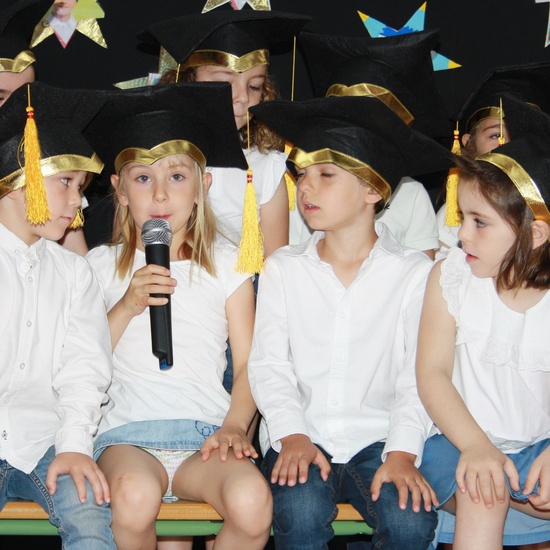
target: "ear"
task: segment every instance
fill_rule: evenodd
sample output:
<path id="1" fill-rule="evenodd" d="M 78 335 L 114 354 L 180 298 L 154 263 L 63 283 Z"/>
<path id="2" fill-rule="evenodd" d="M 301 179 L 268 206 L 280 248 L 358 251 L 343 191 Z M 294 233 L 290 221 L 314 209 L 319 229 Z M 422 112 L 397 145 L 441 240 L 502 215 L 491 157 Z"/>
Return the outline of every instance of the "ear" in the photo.
<path id="1" fill-rule="evenodd" d="M 124 187 L 121 183 L 121 177 L 113 173 L 110 178 L 112 187 L 113 186 L 118 201 L 121 206 L 128 206 L 128 201 L 127 196 Z"/>
<path id="2" fill-rule="evenodd" d="M 366 190 L 367 188 L 367 192 L 365 196 L 365 202 L 368 204 L 375 204 L 379 202 L 382 198 L 381 194 L 377 191 L 371 186 L 367 184 Z"/>
<path id="3" fill-rule="evenodd" d="M 202 178 L 203 196 L 206 197 L 211 186 L 212 182 L 212 174 L 209 172 L 204 172 Z M 198 202 L 198 192 L 195 197 L 195 204 L 199 203 Z"/>
<path id="4" fill-rule="evenodd" d="M 545 222 L 541 220 L 534 220 L 531 224 L 532 244 L 533 250 L 543 245 L 550 237 L 550 226 Z"/>
<path id="5" fill-rule="evenodd" d="M 465 134 L 463 134 L 461 138 L 462 146 L 465 147 L 466 147 L 471 138 L 471 134 L 467 133 Z"/>

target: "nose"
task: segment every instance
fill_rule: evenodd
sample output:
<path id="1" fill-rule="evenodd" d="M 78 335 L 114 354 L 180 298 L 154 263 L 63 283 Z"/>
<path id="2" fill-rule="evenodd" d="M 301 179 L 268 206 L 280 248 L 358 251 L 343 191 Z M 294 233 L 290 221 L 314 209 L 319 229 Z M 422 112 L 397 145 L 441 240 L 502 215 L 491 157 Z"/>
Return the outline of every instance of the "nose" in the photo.
<path id="1" fill-rule="evenodd" d="M 82 196 L 80 188 L 77 186 L 70 186 L 70 204 L 78 208 L 82 205 Z"/>
<path id="2" fill-rule="evenodd" d="M 168 197 L 166 188 L 164 184 L 162 183 L 158 183 L 158 182 L 154 184 L 153 191 L 153 200 L 156 202 L 164 202 Z"/>
<path id="3" fill-rule="evenodd" d="M 234 104 L 241 104 L 248 107 L 249 101 L 249 91 L 247 83 L 237 80 L 234 82 L 232 82 L 232 99 Z"/>
<path id="4" fill-rule="evenodd" d="M 464 222 L 465 221 L 463 221 L 459 229 L 458 234 L 458 238 L 460 242 L 467 242 L 469 237 L 469 232 Z"/>
<path id="5" fill-rule="evenodd" d="M 297 184 L 297 190 L 301 192 L 307 192 L 312 190 L 312 178 L 308 178 L 307 173 L 305 172 L 301 174 L 301 176 L 296 180 Z"/>

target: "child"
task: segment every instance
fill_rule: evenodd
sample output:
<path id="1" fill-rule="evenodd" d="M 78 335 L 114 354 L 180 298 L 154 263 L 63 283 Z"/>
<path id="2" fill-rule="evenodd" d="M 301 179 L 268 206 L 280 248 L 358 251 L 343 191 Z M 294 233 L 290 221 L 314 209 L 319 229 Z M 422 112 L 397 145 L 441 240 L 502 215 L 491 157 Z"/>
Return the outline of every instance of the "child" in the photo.
<path id="1" fill-rule="evenodd" d="M 547 325 L 550 279 L 550 224 L 548 179 L 550 118 L 539 112 L 535 118 L 546 117 L 544 132 L 534 137 L 528 134 L 472 161 L 465 158 L 459 162 L 460 174 L 458 197 L 462 220 L 459 235 L 463 249 L 451 248 L 447 258 L 434 267 L 428 283 L 420 328 L 417 366 L 418 392 L 430 415 L 442 434 L 433 436 L 427 441 L 421 470 L 437 492 L 441 505 L 456 514 L 454 549 L 501 548 L 505 523 L 512 517 L 523 527 L 523 536 L 504 540 L 504 544 L 534 543 L 550 540 L 550 523 L 532 518 L 550 519 L 550 492 L 546 473 L 550 462 L 550 411 L 547 397 L 550 386 Z M 522 110 L 524 119 L 536 109 L 516 101 L 515 107 Z M 525 520 L 520 522 L 508 513 L 510 507 L 521 511 Z M 504 104 L 504 113 L 510 114 L 515 106 L 509 102 Z M 529 124 L 534 133 L 537 124 Z"/>
<path id="2" fill-rule="evenodd" d="M 2 298 L 0 392 L 0 509 L 8 501 L 21 500 L 37 501 L 48 513 L 51 521 L 59 530 L 64 549 L 115 549 L 110 527 L 109 490 L 104 476 L 92 459 L 92 437 L 96 431 L 111 376 L 111 360 L 108 325 L 99 287 L 88 262 L 55 243 L 78 216 L 81 192 L 87 184 L 90 172 L 99 173 L 103 165 L 80 133 L 104 103 L 90 92 L 55 89 L 36 83 L 16 90 L 0 111 L 0 252 L 2 267 L 0 290 Z M 40 143 L 32 136 L 32 120 L 24 132 L 30 96 L 31 114 L 39 129 Z"/>
<path id="3" fill-rule="evenodd" d="M 424 283 L 432 262 L 422 252 L 401 247 L 383 224 L 374 224 L 375 213 L 386 203 L 403 174 L 439 169 L 448 164 L 445 150 L 434 141 L 410 129 L 377 99 L 366 97 L 321 98 L 300 103 L 275 101 L 253 107 L 253 113 L 295 145 L 288 158 L 296 165 L 299 208 L 315 233 L 305 244 L 280 249 L 268 258 L 259 283 L 258 308 L 249 371 L 252 392 L 263 417 L 261 439 L 265 458 L 261 465 L 273 491 L 275 544 L 277 548 L 323 549 L 334 534 L 331 527 L 338 501 L 350 501 L 373 528 L 376 548 L 427 548 L 437 521 L 431 509 L 432 491 L 414 467 L 424 440 L 407 429 L 408 417 L 426 416 L 421 406 L 408 409 L 392 433 L 388 429 L 397 376 L 413 358 Z M 382 453 L 390 453 L 382 467 Z"/>
<path id="4" fill-rule="evenodd" d="M 436 88 L 431 53 L 438 41 L 438 32 L 427 31 L 374 40 L 367 37 L 348 37 L 302 32 L 299 38 L 300 45 L 305 56 L 317 97 L 358 95 L 376 97 L 412 128 L 435 138 L 449 135 L 449 124 L 441 98 Z M 435 213 L 429 196 L 423 184 L 407 176 L 396 189 L 389 204 L 376 216 L 376 220 L 383 222 L 402 245 L 422 250 L 432 259 L 438 246 L 437 229 Z M 291 242 L 294 231 L 299 212 L 291 212 Z M 305 231 L 308 238 L 311 232 Z"/>
<path id="5" fill-rule="evenodd" d="M 96 442 L 98 461 L 108 480 L 112 493 L 113 529 L 118 550 L 156 548 L 155 522 L 163 496 L 209 502 L 225 520 L 216 543 L 223 548 L 262 549 L 268 539 L 273 507 L 268 486 L 250 459 L 258 456 L 245 434 L 256 411 L 249 389 L 246 369 L 253 328 L 254 300 L 251 277 L 234 271 L 237 250 L 226 242 L 215 241 L 215 224 L 205 196 L 212 178 L 203 172 L 207 164 L 237 167 L 246 166 L 230 110 L 230 86 L 223 83 L 191 83 L 112 93 L 112 97 L 97 125 L 110 140 L 115 169 L 111 179 L 117 202 L 115 245 L 98 247 L 87 255 L 103 286 L 113 344 L 114 374 L 109 394 L 113 403 L 105 413 Z M 167 303 L 166 299 L 151 296 L 156 293 L 171 294 L 174 356 L 173 368 L 163 372 L 151 351 L 149 308 Z M 171 224 L 170 269 L 147 264 L 139 234 L 145 222 L 153 218 L 163 218 Z M 227 336 L 232 338 L 235 375 L 232 397 L 222 388 Z"/>
<path id="6" fill-rule="evenodd" d="M 308 17 L 275 11 L 215 10 L 205 14 L 184 16 L 152 25 L 146 29 L 178 63 L 178 70 L 166 75 L 162 82 L 186 81 L 227 81 L 231 83 L 233 95 L 232 111 L 252 175 L 257 204 L 257 219 L 243 219 L 247 174 L 242 170 L 215 167 L 211 169 L 212 181 L 209 198 L 221 231 L 244 251 L 239 264 L 242 271 L 259 272 L 264 261 L 253 252 L 245 252 L 252 245 L 250 232 L 243 235 L 243 227 L 259 223 L 265 256 L 288 243 L 288 223 L 289 207 L 287 191 L 284 179 L 286 156 L 281 152 L 284 142 L 264 125 L 248 116 L 248 109 L 261 102 L 274 99 L 277 95 L 274 81 L 268 73 L 270 48 L 283 45 L 287 50 L 293 38 L 308 21 Z"/>
<path id="7" fill-rule="evenodd" d="M 512 138 L 509 117 L 501 118 L 500 100 L 503 93 L 512 95 L 525 102 L 536 105 L 545 112 L 550 112 L 550 63 L 544 62 L 499 68 L 491 71 L 471 93 L 458 116 L 463 152 L 473 158 L 491 151 Z M 444 204 L 437 213 L 437 219 L 439 230 L 439 240 L 442 247 L 449 248 L 458 244 L 458 226 L 445 225 L 446 207 Z M 513 138 L 521 137 L 516 128 Z"/>

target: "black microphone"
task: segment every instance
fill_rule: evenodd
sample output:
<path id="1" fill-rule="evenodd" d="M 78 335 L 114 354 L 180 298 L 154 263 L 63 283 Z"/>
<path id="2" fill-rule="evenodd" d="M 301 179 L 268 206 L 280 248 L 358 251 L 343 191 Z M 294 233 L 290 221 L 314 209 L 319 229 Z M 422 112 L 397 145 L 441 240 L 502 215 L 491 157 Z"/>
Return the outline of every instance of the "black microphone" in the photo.
<path id="1" fill-rule="evenodd" d="M 154 293 L 150 296 L 168 298 L 168 304 L 149 307 L 150 313 L 152 345 L 153 355 L 159 359 L 159 369 L 168 371 L 173 365 L 172 333 L 171 322 L 171 306 L 169 294 Z M 166 220 L 159 218 L 154 218 L 145 222 L 142 227 L 141 238 L 145 249 L 146 263 L 170 268 L 170 245 L 172 241 L 172 233 L 170 225 Z"/>

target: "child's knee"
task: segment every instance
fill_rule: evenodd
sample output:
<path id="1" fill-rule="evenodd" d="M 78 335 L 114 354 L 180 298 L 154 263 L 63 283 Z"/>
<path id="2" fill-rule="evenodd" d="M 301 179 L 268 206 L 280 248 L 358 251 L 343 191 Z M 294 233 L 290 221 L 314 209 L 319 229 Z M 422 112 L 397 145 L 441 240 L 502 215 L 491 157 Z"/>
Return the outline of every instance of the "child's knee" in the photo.
<path id="1" fill-rule="evenodd" d="M 156 480 L 145 478 L 131 473 L 121 475 L 111 482 L 111 505 L 115 522 L 119 524 L 124 523 L 137 526 L 144 523 L 149 523 L 155 520 L 160 509 L 162 495 L 160 486 Z"/>

